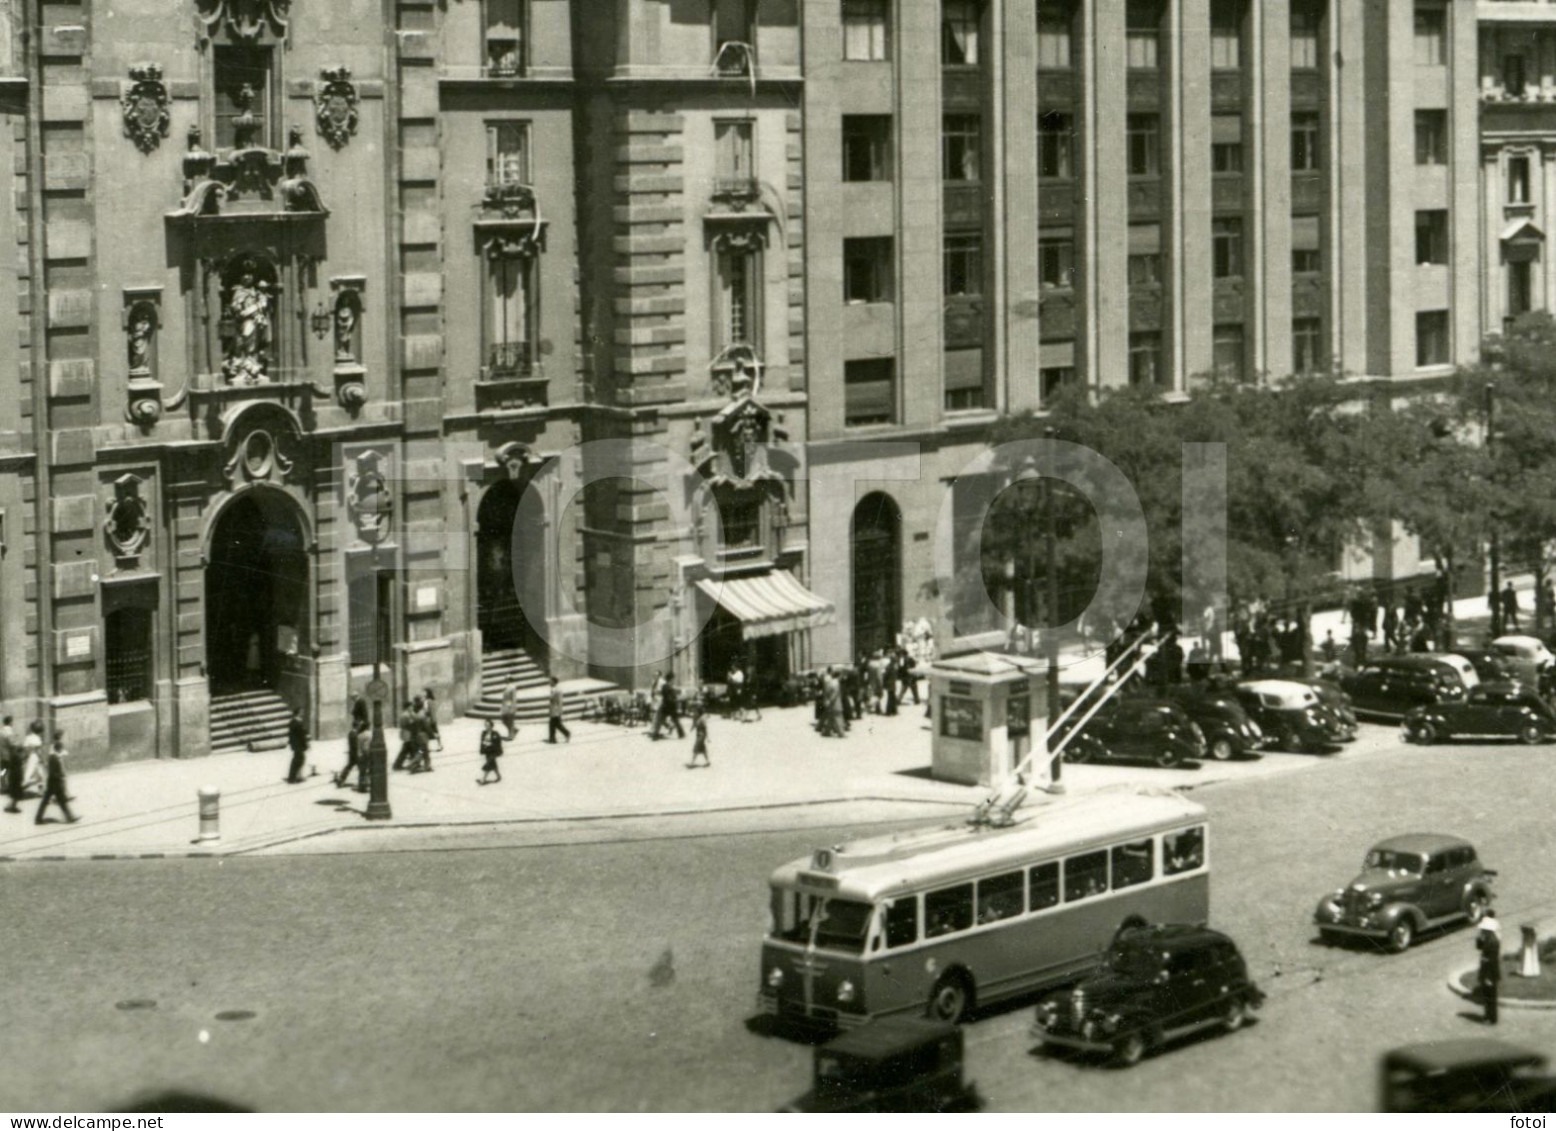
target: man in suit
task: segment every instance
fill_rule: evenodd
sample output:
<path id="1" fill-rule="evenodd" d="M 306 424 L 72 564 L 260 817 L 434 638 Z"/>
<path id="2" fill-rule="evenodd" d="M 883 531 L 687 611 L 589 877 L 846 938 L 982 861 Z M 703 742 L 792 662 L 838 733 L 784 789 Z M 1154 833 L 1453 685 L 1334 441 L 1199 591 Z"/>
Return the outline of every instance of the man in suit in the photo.
<path id="1" fill-rule="evenodd" d="M 1476 944 L 1479 955 L 1478 986 L 1485 1012 L 1484 1023 L 1495 1026 L 1498 1022 L 1498 1003 L 1501 972 L 1501 949 L 1499 924 L 1489 907 L 1480 924 Z"/>
<path id="2" fill-rule="evenodd" d="M 68 752 L 64 746 L 64 730 L 55 730 L 52 746 L 47 755 L 46 783 L 35 821 L 36 825 L 45 823 L 44 813 L 51 801 L 58 804 L 67 822 L 74 823 L 80 819 L 70 811 L 66 787 L 65 761 Z"/>
<path id="3" fill-rule="evenodd" d="M 564 697 L 559 686 L 559 680 L 553 676 L 550 680 L 549 705 L 549 728 L 548 743 L 555 744 L 557 734 L 561 733 L 570 744 L 571 735 L 564 722 Z M 677 719 L 677 729 L 680 733 L 680 725 Z"/>
<path id="4" fill-rule="evenodd" d="M 309 735 L 300 710 L 294 710 L 288 725 L 288 744 L 292 752 L 292 756 L 286 781 L 292 784 L 300 783 L 303 779 L 301 775 L 309 742 Z"/>

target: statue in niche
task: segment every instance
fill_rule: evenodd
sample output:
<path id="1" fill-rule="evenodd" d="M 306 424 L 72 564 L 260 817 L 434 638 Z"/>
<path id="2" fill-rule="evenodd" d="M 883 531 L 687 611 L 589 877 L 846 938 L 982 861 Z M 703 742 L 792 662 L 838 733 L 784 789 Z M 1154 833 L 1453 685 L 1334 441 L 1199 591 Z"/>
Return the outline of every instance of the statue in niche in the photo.
<path id="1" fill-rule="evenodd" d="M 355 348 L 355 335 L 357 320 L 357 312 L 352 302 L 343 300 L 337 305 L 335 313 L 335 361 L 348 363 L 356 361 Z"/>
<path id="2" fill-rule="evenodd" d="M 128 341 L 128 358 L 131 376 L 148 376 L 151 372 L 151 353 L 155 324 L 153 315 L 149 306 L 143 304 L 135 307 L 131 314 Z"/>
<path id="3" fill-rule="evenodd" d="M 269 284 L 264 280 L 257 278 L 253 262 L 249 260 L 243 264 L 237 280 L 231 288 L 225 315 L 233 328 L 229 351 L 223 367 L 228 380 L 235 384 L 252 384 L 268 381 L 269 352 L 271 340 L 271 296 Z"/>

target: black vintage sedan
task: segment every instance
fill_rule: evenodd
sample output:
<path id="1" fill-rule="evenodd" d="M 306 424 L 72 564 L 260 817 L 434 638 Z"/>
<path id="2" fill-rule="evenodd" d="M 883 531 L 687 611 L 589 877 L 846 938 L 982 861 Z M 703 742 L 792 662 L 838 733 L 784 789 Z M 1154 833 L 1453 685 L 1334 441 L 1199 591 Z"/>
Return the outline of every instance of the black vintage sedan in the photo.
<path id="1" fill-rule="evenodd" d="M 1232 758 L 1259 757 L 1259 748 L 1265 744 L 1266 738 L 1262 730 L 1238 701 L 1233 690 L 1208 687 L 1202 682 L 1179 684 L 1168 691 L 1169 696 L 1203 732 L 1208 756 L 1222 762 Z"/>
<path id="2" fill-rule="evenodd" d="M 1080 733 L 1063 749 L 1066 762 L 1082 762 L 1107 759 L 1145 761 L 1161 767 L 1172 767 L 1201 758 L 1205 752 L 1205 740 L 1202 732 L 1180 708 L 1169 701 L 1142 697 L 1117 697 L 1107 701 L 1098 712 L 1083 724 Z M 1074 716 L 1078 719 L 1084 716 L 1085 708 L 1079 708 Z"/>
<path id="3" fill-rule="evenodd" d="M 1511 737 L 1528 744 L 1550 741 L 1556 734 L 1556 713 L 1544 699 L 1521 684 L 1510 682 L 1482 683 L 1471 690 L 1464 700 L 1417 707 L 1406 713 L 1402 730 L 1407 740 L 1424 744 L 1461 736 L 1486 736 Z"/>
<path id="4" fill-rule="evenodd" d="M 1423 665 L 1415 667 L 1387 667 L 1371 666 L 1341 677 L 1340 686 L 1351 697 L 1356 714 L 1399 721 L 1414 707 L 1460 702 L 1465 698 L 1465 689 L 1457 676 L 1443 669 Z"/>

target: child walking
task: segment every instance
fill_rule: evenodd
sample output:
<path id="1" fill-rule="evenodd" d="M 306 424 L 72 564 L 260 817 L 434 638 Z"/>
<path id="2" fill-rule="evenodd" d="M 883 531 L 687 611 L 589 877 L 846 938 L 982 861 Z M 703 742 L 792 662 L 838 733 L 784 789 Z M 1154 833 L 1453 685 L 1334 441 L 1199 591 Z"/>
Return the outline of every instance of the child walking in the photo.
<path id="1" fill-rule="evenodd" d="M 692 758 L 687 768 L 697 768 L 699 756 L 703 764 L 711 769 L 711 762 L 708 749 L 708 730 L 706 716 L 700 707 L 694 708 L 692 721 L 693 741 Z"/>
<path id="2" fill-rule="evenodd" d="M 476 781 L 478 785 L 490 784 L 489 775 L 495 775 L 494 783 L 502 780 L 497 760 L 503 755 L 503 739 L 496 729 L 494 719 L 486 718 L 480 740 L 479 749 L 485 760 L 483 765 L 481 777 Z"/>

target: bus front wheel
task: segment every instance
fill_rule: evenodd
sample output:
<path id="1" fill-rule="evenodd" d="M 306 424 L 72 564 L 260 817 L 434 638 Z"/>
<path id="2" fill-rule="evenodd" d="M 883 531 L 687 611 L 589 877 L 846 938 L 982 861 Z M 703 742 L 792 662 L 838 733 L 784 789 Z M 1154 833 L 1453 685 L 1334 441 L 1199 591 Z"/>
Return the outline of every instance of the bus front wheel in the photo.
<path id="1" fill-rule="evenodd" d="M 970 1010 L 972 1002 L 971 988 L 966 976 L 960 973 L 947 973 L 935 985 L 928 1004 L 928 1015 L 936 1019 L 954 1023 L 962 1021 Z"/>

